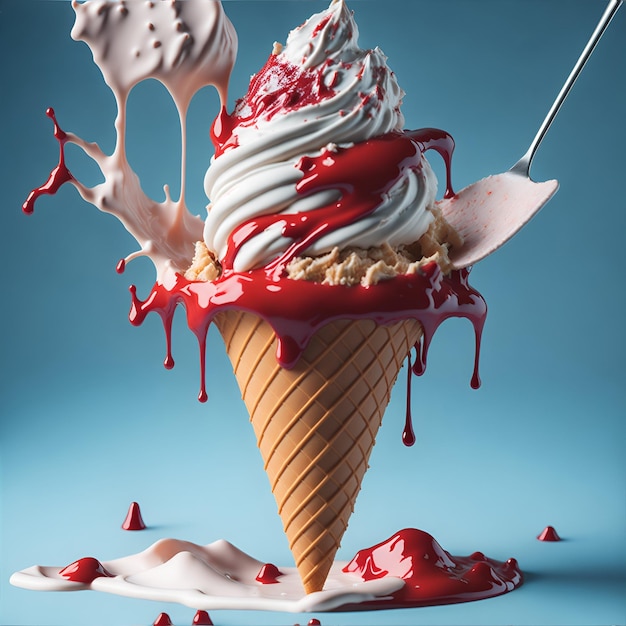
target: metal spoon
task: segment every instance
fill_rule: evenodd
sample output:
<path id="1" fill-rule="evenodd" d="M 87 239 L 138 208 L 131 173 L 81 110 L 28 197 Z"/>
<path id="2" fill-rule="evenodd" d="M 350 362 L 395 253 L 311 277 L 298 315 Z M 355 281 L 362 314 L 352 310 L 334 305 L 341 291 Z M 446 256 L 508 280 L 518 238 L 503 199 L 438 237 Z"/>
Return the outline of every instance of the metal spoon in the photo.
<path id="1" fill-rule="evenodd" d="M 620 6 L 623 0 L 611 0 L 592 35 L 524 156 L 507 172 L 491 176 L 470 185 L 448 199 L 441 200 L 438 205 L 446 219 L 464 239 L 463 246 L 450 250 L 450 258 L 455 269 L 467 267 L 488 256 L 511 238 L 542 208 L 559 188 L 556 179 L 538 183 L 531 180 L 529 170 L 535 153 L 566 98 L 571 88 L 612 18 Z"/>

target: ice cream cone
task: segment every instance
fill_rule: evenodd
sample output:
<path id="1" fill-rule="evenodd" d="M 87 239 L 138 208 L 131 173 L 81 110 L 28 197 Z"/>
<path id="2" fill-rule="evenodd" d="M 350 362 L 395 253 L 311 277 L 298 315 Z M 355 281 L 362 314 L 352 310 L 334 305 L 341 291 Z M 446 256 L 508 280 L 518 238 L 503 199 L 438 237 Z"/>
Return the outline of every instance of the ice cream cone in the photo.
<path id="1" fill-rule="evenodd" d="M 218 314 L 215 321 L 222 336 L 252 422 L 286 535 L 306 593 L 318 591 L 322 589 L 352 512 L 390 393 L 404 359 L 421 334 L 421 326 L 416 320 L 407 320 L 388 326 L 378 325 L 372 320 L 341 320 L 332 322 L 318 330 L 293 369 L 283 369 L 276 360 L 277 341 L 272 327 L 258 316 L 242 311 L 226 311 Z"/>

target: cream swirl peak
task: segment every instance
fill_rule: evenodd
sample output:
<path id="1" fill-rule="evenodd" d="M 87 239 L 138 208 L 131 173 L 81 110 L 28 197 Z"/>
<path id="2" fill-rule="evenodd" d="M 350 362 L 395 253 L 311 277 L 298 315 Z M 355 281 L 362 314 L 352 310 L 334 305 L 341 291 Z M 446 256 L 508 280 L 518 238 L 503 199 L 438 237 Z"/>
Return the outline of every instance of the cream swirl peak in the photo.
<path id="1" fill-rule="evenodd" d="M 291 216 L 313 213 L 340 201 L 346 192 L 347 180 L 309 194 L 298 188 L 304 177 L 303 159 L 324 155 L 331 160 L 354 145 L 393 133 L 401 133 L 405 121 L 399 108 L 404 94 L 380 49 L 363 50 L 358 47 L 358 27 L 343 0 L 336 0 L 324 11 L 315 15 L 290 33 L 284 49 L 278 45 L 261 71 L 252 78 L 248 92 L 238 103 L 231 115 L 224 113 L 216 120 L 213 134 L 217 152 L 205 176 L 205 190 L 210 200 L 204 231 L 204 241 L 222 263 L 227 255 L 233 234 L 263 216 L 284 214 L 286 221 Z M 384 193 L 373 210 L 353 221 L 323 234 L 299 253 L 318 255 L 335 248 L 367 248 L 387 243 L 392 246 L 415 243 L 426 231 L 434 218 L 429 209 L 436 199 L 437 181 L 427 161 L 422 156 L 403 172 Z M 266 265 L 289 249 L 294 240 L 285 234 L 284 220 L 277 220 L 239 245 L 232 261 L 234 271 L 245 271 Z"/>

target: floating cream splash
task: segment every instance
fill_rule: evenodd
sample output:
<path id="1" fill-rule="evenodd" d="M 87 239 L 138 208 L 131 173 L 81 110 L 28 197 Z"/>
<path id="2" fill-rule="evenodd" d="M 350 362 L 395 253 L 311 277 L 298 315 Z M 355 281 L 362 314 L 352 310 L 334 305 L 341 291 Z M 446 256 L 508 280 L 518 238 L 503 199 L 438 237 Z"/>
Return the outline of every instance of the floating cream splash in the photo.
<path id="1" fill-rule="evenodd" d="M 158 280 L 163 281 L 170 271 L 183 271 L 190 263 L 196 241 L 202 238 L 203 221 L 189 212 L 185 204 L 186 150 L 186 115 L 193 95 L 206 85 L 216 86 L 223 106 L 226 102 L 228 82 L 237 52 L 237 37 L 233 26 L 225 14 L 219 0 L 171 0 L 120 2 L 87 1 L 81 4 L 74 0 L 72 5 L 77 16 L 71 36 L 88 44 L 107 84 L 114 93 L 118 110 L 115 126 L 117 135 L 115 150 L 111 155 L 105 155 L 97 144 L 86 142 L 72 133 L 67 133 L 67 141 L 77 145 L 98 164 L 105 180 L 91 189 L 72 179 L 82 197 L 102 210 L 116 216 L 139 243 L 141 249 L 125 258 L 126 262 L 138 256 L 149 256 L 155 264 Z M 171 95 L 179 113 L 182 141 L 181 176 L 181 191 L 178 200 L 171 199 L 166 185 L 164 202 L 157 202 L 146 196 L 136 175 L 128 163 L 125 151 L 126 111 L 129 93 L 136 84 L 151 78 L 161 81 Z"/>

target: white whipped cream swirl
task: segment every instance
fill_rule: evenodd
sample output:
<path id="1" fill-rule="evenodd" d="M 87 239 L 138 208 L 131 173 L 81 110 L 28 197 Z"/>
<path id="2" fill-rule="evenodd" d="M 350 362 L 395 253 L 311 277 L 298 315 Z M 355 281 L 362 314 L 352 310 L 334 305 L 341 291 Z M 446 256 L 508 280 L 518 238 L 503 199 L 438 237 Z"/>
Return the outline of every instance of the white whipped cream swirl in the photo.
<path id="1" fill-rule="evenodd" d="M 405 122 L 400 107 L 404 94 L 380 49 L 363 50 L 358 47 L 358 27 L 343 0 L 335 0 L 327 10 L 313 16 L 289 35 L 286 45 L 273 61 L 283 67 L 297 68 L 296 73 L 316 77 L 321 95 L 281 105 L 286 92 L 279 73 L 268 73 L 265 84 L 253 77 L 248 95 L 237 103 L 233 116 L 236 124 L 223 152 L 213 159 L 205 178 L 205 190 L 210 200 L 204 231 L 204 243 L 221 259 L 225 257 L 230 234 L 243 224 L 264 215 L 313 211 L 339 199 L 340 190 L 327 190 L 306 196 L 296 192 L 296 185 L 303 175 L 297 165 L 303 156 L 317 157 L 328 145 L 344 148 L 393 131 L 401 131 Z M 422 167 L 412 169 L 390 189 L 376 209 L 365 218 L 324 235 L 305 251 L 312 256 L 337 248 L 355 247 L 366 248 L 387 243 L 393 246 L 415 242 L 425 233 L 433 218 L 429 209 L 436 197 L 437 181 L 427 161 L 422 158 Z M 282 234 L 282 227 L 279 223 L 270 226 L 244 243 L 239 249 L 233 263 L 234 271 L 245 271 L 263 266 L 286 251 L 293 241 Z M 260 102 L 271 101 L 277 95 L 274 105 L 260 106 Z"/>

